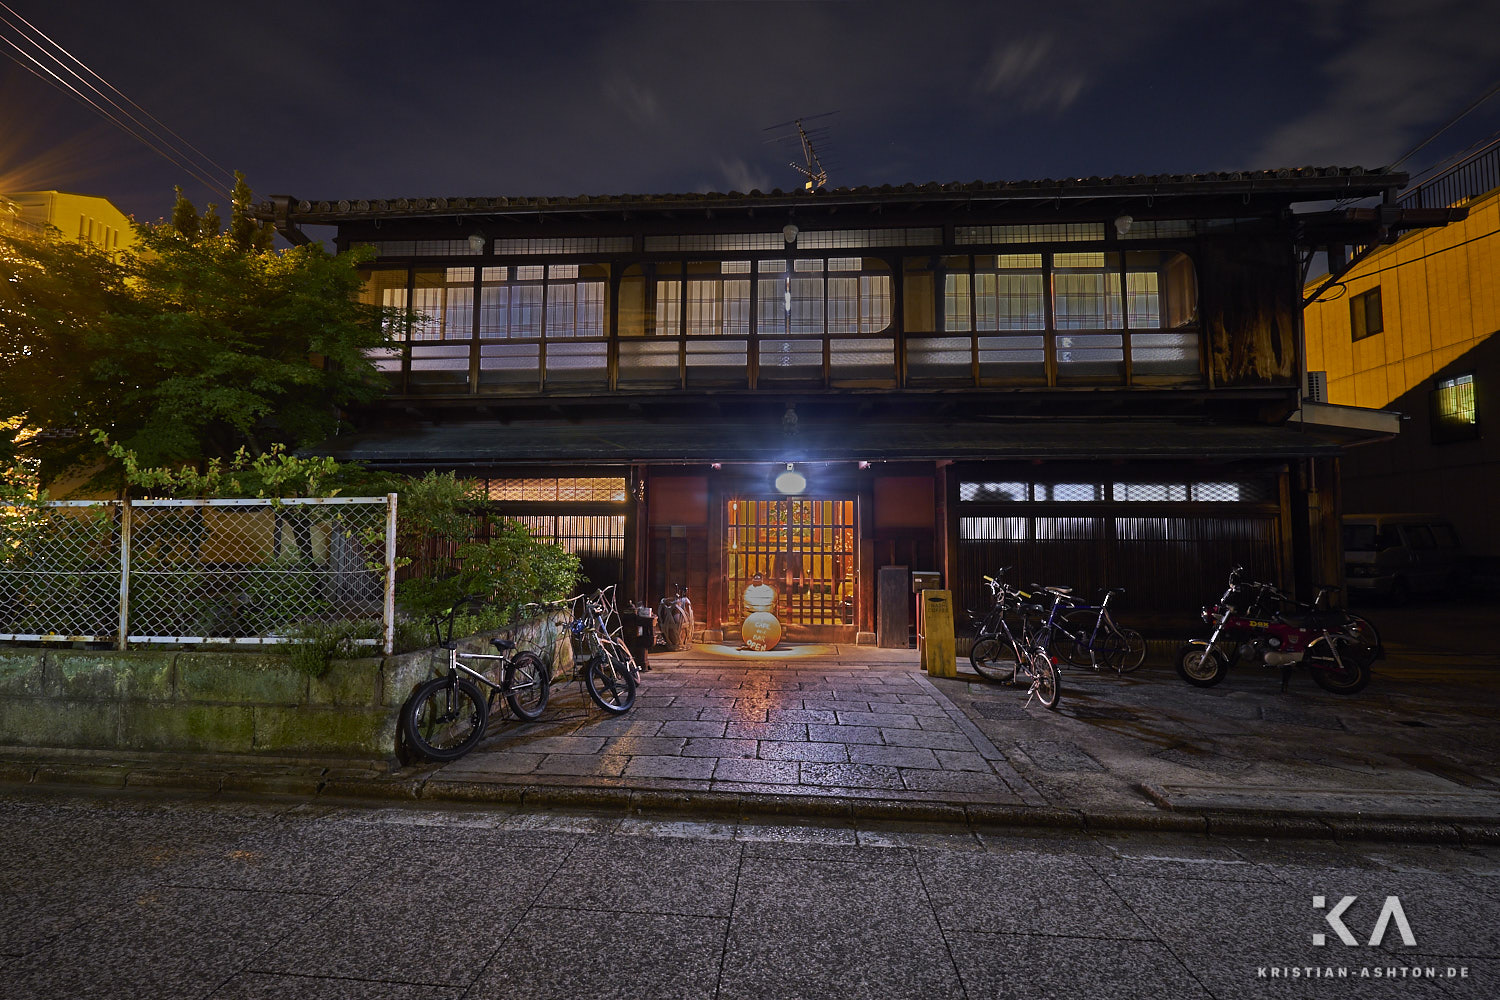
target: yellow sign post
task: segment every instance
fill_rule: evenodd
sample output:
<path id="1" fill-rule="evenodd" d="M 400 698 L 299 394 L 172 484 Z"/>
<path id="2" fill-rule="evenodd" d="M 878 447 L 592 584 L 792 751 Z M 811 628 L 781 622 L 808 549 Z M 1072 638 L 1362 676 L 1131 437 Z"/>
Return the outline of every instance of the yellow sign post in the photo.
<path id="1" fill-rule="evenodd" d="M 923 590 L 919 596 L 920 622 L 918 647 L 921 665 L 930 676 L 957 677 L 955 634 L 951 592 L 946 590 Z"/>

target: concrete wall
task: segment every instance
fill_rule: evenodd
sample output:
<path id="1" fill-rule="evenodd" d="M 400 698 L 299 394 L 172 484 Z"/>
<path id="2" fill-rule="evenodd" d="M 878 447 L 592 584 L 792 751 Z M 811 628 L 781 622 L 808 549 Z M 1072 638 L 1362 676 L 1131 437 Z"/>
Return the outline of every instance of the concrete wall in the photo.
<path id="1" fill-rule="evenodd" d="M 203 752 L 334 755 L 346 758 L 396 759 L 396 723 L 400 707 L 416 685 L 432 675 L 432 651 L 333 662 L 323 677 L 313 678 L 293 666 L 289 656 L 258 652 L 99 651 L 34 647 L 0 648 L 0 744 L 38 747 Z M 571 664 L 571 648 L 565 634 L 547 631 L 556 663 Z M 460 644 L 470 652 L 487 651 L 488 637 L 482 635 Z"/>

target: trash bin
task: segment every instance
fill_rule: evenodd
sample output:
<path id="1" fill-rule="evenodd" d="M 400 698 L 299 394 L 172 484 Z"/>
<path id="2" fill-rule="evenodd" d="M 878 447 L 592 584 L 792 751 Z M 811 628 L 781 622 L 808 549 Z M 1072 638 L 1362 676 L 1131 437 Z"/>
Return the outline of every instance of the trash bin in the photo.
<path id="1" fill-rule="evenodd" d="M 647 606 L 624 610 L 621 614 L 621 620 L 625 644 L 642 671 L 650 669 L 648 657 L 649 650 L 654 641 L 655 621 L 654 613 Z"/>

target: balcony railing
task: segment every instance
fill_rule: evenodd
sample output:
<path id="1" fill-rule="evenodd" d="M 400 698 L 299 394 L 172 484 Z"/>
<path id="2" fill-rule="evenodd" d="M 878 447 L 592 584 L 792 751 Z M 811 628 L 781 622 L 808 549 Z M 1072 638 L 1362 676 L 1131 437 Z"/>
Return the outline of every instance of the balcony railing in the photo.
<path id="1" fill-rule="evenodd" d="M 1500 137 L 1463 160 L 1442 172 L 1422 182 L 1400 197 L 1398 203 L 1401 208 L 1441 208 L 1454 206 L 1485 194 L 1500 187 Z"/>

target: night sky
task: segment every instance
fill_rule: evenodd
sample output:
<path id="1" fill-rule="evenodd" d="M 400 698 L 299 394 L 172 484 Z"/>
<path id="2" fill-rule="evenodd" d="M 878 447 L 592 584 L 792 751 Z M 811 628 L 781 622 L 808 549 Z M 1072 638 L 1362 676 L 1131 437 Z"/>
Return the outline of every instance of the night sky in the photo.
<path id="1" fill-rule="evenodd" d="M 257 193 L 313 199 L 646 193 L 796 188 L 802 179 L 785 162 L 799 151 L 767 141 L 769 125 L 826 112 L 824 154 L 832 186 L 937 181 L 1009 180 L 1335 165 L 1377 167 L 1395 161 L 1500 81 L 1500 3 L 1457 0 L 1313 0 L 1267 3 L 1171 0 L 924 3 L 797 2 L 429 3 L 187 3 L 170 0 L 5 0 L 6 4 L 226 170 L 242 169 Z M 0 191 L 53 188 L 105 195 L 139 219 L 168 214 L 175 183 L 199 203 L 225 199 L 10 59 L 0 61 Z M 1415 172 L 1500 131 L 1499 94 L 1401 167 Z M 0 25 L 0 38 L 20 40 L 15 26 Z"/>

